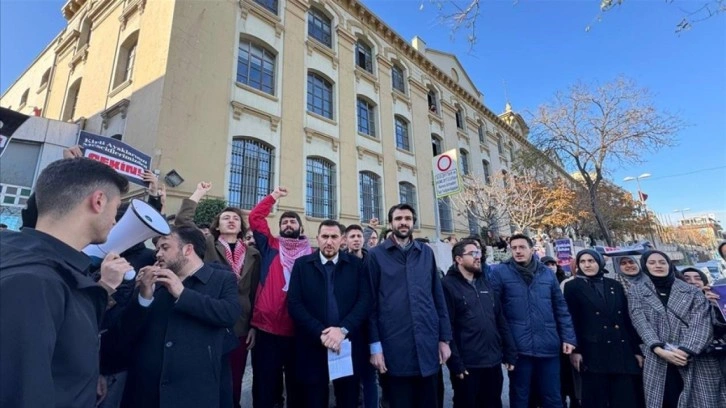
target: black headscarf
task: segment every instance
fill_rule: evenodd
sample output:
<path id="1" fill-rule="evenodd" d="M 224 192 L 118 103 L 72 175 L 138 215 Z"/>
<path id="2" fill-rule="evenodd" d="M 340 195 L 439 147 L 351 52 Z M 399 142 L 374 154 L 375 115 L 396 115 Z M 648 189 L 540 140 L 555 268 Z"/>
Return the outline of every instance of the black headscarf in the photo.
<path id="1" fill-rule="evenodd" d="M 577 276 L 582 277 L 588 279 L 601 279 L 605 273 L 604 265 L 604 261 L 601 255 L 597 251 L 590 249 L 585 249 L 577 252 L 576 258 Z M 586 254 L 592 256 L 598 264 L 598 273 L 594 276 L 588 276 L 580 269 L 579 264 L 580 258 Z"/>
<path id="2" fill-rule="evenodd" d="M 649 250 L 642 255 L 640 260 L 641 262 L 641 269 L 651 280 L 664 306 L 667 305 L 671 290 L 676 277 L 676 269 L 668 256 L 664 252 L 655 250 Z M 667 275 L 662 277 L 654 276 L 651 274 L 647 267 L 647 259 L 654 254 L 659 254 L 665 258 L 669 266 Z"/>
<path id="3" fill-rule="evenodd" d="M 708 277 L 703 271 L 699 269 L 694 266 L 688 266 L 680 271 L 680 276 L 685 276 L 683 275 L 687 272 L 696 272 L 700 277 L 704 285 L 704 286 L 708 286 L 709 282 Z"/>

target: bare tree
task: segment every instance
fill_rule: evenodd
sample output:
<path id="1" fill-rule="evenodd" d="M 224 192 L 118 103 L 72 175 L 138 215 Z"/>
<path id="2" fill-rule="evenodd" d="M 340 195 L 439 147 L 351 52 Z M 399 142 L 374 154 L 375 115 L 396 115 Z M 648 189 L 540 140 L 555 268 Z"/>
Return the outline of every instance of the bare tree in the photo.
<path id="1" fill-rule="evenodd" d="M 426 2 L 435 6 L 438 11 L 438 18 L 441 23 L 450 27 L 453 36 L 462 30 L 466 32 L 466 37 L 472 47 L 477 41 L 477 34 L 476 29 L 484 1 L 480 0 L 420 0 L 419 10 L 424 10 Z M 689 0 L 688 9 L 682 8 L 684 14 L 680 21 L 675 25 L 675 32 L 678 33 L 689 30 L 696 24 L 720 14 L 726 12 L 726 0 L 699 0 L 695 2 Z M 593 1 L 593 8 L 600 7 L 592 21 L 598 23 L 602 21 L 606 13 L 626 2 L 626 0 L 599 0 L 599 6 L 594 6 L 597 2 Z M 667 4 L 680 4 L 686 2 L 675 0 L 662 0 Z M 591 31 L 592 23 L 585 26 L 585 31 Z M 519 4 L 519 0 L 512 0 L 513 5 Z"/>
<path id="2" fill-rule="evenodd" d="M 613 81 L 599 86 L 590 86 L 581 83 L 571 86 L 567 93 L 558 92 L 550 103 L 540 106 L 532 122 L 534 126 L 533 143 L 540 148 L 558 154 L 563 164 L 581 175 L 588 193 L 591 208 L 603 237 L 613 246 L 612 236 L 600 208 L 598 192 L 610 166 L 619 166 L 641 163 L 647 155 L 663 147 L 675 144 L 673 136 L 685 126 L 678 116 L 657 110 L 653 104 L 648 90 L 637 86 L 632 80 L 621 77 Z"/>
<path id="3" fill-rule="evenodd" d="M 479 175 L 466 176 L 464 180 L 464 186 L 461 192 L 453 197 L 452 203 L 457 212 L 477 219 L 483 225 L 488 227 L 506 225 L 513 225 L 516 229 L 524 232 L 540 224 L 544 216 L 548 214 L 548 198 L 546 194 L 546 187 L 537 180 L 532 171 L 524 170 L 515 175 L 504 173 L 495 175 L 489 180 L 485 180 Z"/>

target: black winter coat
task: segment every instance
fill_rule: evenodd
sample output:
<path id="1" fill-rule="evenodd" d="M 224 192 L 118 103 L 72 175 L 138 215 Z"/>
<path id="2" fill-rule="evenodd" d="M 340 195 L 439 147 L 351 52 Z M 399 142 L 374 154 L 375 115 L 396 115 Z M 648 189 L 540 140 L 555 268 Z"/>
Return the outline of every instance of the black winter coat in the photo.
<path id="1" fill-rule="evenodd" d="M 564 289 L 564 296 L 569 308 L 578 341 L 576 352 L 582 354 L 583 358 L 584 371 L 595 373 L 624 374 L 640 374 L 641 371 L 634 356 L 642 354 L 639 348 L 640 340 L 631 322 L 628 307 L 628 303 L 622 285 L 613 279 L 603 278 L 605 299 L 584 278 L 577 278 L 565 284 Z"/>
<path id="2" fill-rule="evenodd" d="M 327 350 L 321 343 L 320 337 L 323 330 L 329 326 L 325 324 L 328 307 L 326 287 L 326 273 L 320 258 L 320 251 L 297 259 L 292 270 L 287 298 L 288 310 L 295 325 L 296 363 L 296 374 L 299 380 L 305 383 L 328 383 Z M 347 338 L 354 344 L 367 343 L 360 330 L 370 314 L 371 302 L 371 288 L 361 260 L 354 256 L 340 252 L 333 276 L 335 297 L 340 320 L 330 325 L 334 327 L 345 327 L 349 332 Z"/>
<path id="3" fill-rule="evenodd" d="M 155 291 L 153 304 L 145 308 L 138 304 L 138 291 L 134 292 L 130 303 L 122 319 L 120 336 L 137 336 L 127 341 L 133 351 L 122 406 L 132 408 L 181 408 L 220 407 L 220 379 L 225 362 L 222 357 L 226 351 L 225 342 L 241 311 L 237 296 L 237 281 L 232 273 L 205 265 L 193 275 L 183 281 L 185 289 L 176 301 L 163 285 Z"/>
<path id="4" fill-rule="evenodd" d="M 505 318 L 499 299 L 488 286 L 483 275 L 475 278 L 473 287 L 456 268 L 452 267 L 442 281 L 443 288 L 451 323 L 454 341 L 450 344 L 452 353 L 447 365 L 452 373 L 459 374 L 470 368 L 484 368 L 496 366 L 502 363 L 515 364 L 517 355 L 513 337 Z"/>
<path id="5" fill-rule="evenodd" d="M 95 407 L 97 382 L 99 376 L 98 329 L 108 298 L 107 292 L 95 283 L 87 273 L 91 262 L 87 256 L 49 235 L 30 228 L 25 228 L 20 232 L 2 231 L 0 237 L 0 406 L 18 408 Z"/>

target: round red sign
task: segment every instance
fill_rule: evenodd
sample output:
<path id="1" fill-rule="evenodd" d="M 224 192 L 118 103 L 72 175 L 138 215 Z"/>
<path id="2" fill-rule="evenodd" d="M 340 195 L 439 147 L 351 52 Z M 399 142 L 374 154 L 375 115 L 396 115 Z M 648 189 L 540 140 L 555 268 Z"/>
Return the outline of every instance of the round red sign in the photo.
<path id="1" fill-rule="evenodd" d="M 437 161 L 437 167 L 439 171 L 444 172 L 450 169 L 452 164 L 452 160 L 450 156 L 446 155 L 442 155 Z"/>

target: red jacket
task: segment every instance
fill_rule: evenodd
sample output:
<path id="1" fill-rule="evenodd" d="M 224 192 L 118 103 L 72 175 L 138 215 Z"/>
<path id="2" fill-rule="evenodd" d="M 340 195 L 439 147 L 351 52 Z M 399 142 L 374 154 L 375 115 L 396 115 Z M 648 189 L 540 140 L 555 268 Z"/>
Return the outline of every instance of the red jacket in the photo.
<path id="1" fill-rule="evenodd" d="M 260 272 L 260 281 L 258 285 L 252 317 L 251 326 L 271 334 L 283 336 L 294 336 L 294 331 L 293 323 L 288 313 L 287 302 L 287 292 L 283 291 L 285 284 L 284 272 L 279 255 L 279 240 L 271 234 L 266 218 L 270 213 L 276 201 L 272 196 L 268 195 L 253 208 L 249 215 L 249 224 L 254 236 L 257 248 L 261 254 L 262 261 Z"/>

